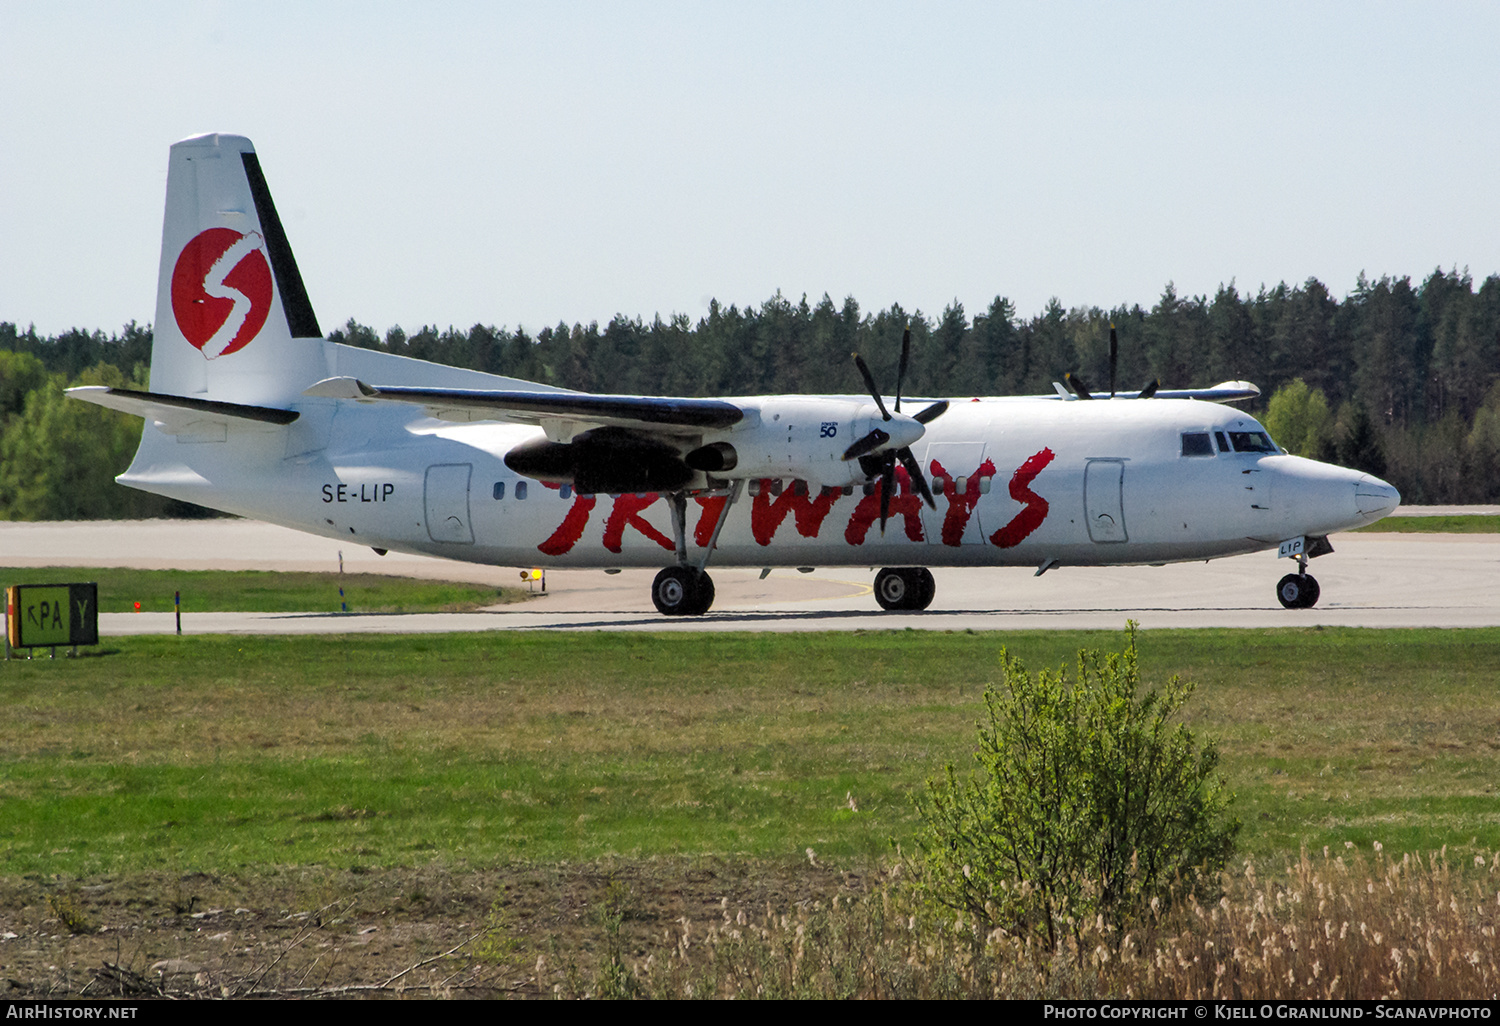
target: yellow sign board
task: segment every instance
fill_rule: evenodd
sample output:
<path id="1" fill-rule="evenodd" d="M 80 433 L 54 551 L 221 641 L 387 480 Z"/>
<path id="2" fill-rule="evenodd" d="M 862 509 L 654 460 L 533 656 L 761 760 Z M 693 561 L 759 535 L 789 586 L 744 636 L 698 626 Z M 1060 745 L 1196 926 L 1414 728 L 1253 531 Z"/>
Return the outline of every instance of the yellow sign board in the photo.
<path id="1" fill-rule="evenodd" d="M 98 643 L 97 584 L 34 585 L 17 585 L 6 588 L 7 633 L 10 645 L 15 648 L 69 645 L 93 645 Z"/>

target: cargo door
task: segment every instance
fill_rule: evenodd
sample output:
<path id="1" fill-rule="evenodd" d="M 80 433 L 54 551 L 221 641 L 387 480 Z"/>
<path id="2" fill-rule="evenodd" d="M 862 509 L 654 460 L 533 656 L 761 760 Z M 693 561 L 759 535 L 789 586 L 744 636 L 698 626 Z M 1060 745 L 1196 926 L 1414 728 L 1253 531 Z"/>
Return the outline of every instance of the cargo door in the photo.
<path id="1" fill-rule="evenodd" d="M 1123 485 L 1124 461 L 1116 459 L 1092 459 L 1086 465 L 1084 488 L 1085 513 L 1090 539 L 1097 543 L 1123 543 L 1128 540 L 1123 507 Z"/>
<path id="2" fill-rule="evenodd" d="M 424 506 L 429 537 L 435 542 L 472 544 L 474 540 L 469 511 L 469 488 L 472 464 L 431 465 L 426 472 L 424 495 Z"/>

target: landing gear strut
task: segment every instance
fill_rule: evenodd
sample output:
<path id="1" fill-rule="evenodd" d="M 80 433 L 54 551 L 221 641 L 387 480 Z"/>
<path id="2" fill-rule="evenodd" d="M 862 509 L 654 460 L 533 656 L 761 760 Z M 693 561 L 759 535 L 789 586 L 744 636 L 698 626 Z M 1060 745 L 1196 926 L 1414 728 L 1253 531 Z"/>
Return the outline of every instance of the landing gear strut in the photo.
<path id="1" fill-rule="evenodd" d="M 1320 589 L 1317 580 L 1306 573 L 1307 556 L 1299 557 L 1299 573 L 1285 575 L 1277 585 L 1277 598 L 1284 607 L 1290 609 L 1302 609 L 1314 607 L 1320 596 Z"/>
<path id="2" fill-rule="evenodd" d="M 886 611 L 917 611 L 926 609 L 931 603 L 935 595 L 935 581 L 930 571 L 922 567 L 906 568 L 884 568 L 877 574 L 874 587 L 877 603 Z"/>
<path id="3" fill-rule="evenodd" d="M 653 583 L 651 592 L 653 602 L 659 612 L 668 616 L 699 616 L 706 613 L 714 602 L 715 588 L 706 568 L 731 508 L 739 497 L 744 485 L 743 480 L 736 480 L 731 488 L 707 545 L 697 566 L 689 564 L 686 541 L 686 515 L 687 493 L 675 492 L 667 495 L 676 544 L 677 565 L 660 570 Z"/>

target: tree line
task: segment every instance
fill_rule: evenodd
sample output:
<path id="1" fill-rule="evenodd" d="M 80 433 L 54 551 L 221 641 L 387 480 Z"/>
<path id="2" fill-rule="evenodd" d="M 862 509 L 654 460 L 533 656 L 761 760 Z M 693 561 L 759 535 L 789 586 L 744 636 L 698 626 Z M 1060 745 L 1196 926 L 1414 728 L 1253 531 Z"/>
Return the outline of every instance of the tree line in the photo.
<path id="1" fill-rule="evenodd" d="M 614 318 L 606 324 L 562 323 L 536 331 L 490 327 L 378 331 L 353 320 L 328 335 L 335 342 L 586 391 L 689 396 L 859 392 L 863 389 L 849 353 L 860 351 L 884 389 L 893 390 L 903 329 L 914 334 L 907 394 L 940 397 L 1047 393 L 1066 371 L 1081 377 L 1095 393 L 1108 392 L 1108 327 L 1119 330 L 1118 390 L 1132 392 L 1155 378 L 1169 388 L 1247 379 L 1262 387 L 1262 399 L 1246 405 L 1290 451 L 1368 470 L 1387 478 L 1412 504 L 1500 501 L 1500 274 L 1476 284 L 1467 272 L 1438 270 L 1417 284 L 1407 277 L 1361 278 L 1341 301 L 1316 279 L 1242 294 L 1232 282 L 1210 295 L 1180 296 L 1170 283 L 1153 306 L 1065 307 L 1056 298 L 1028 319 L 1002 296 L 972 315 L 956 300 L 934 318 L 899 306 L 866 314 L 854 298 L 793 301 L 779 293 L 757 306 L 711 304 L 706 317 Z M 129 463 L 140 421 L 60 398 L 64 386 L 85 383 L 146 385 L 151 329 L 131 323 L 116 335 L 76 330 L 49 337 L 0 321 L 0 517 L 15 519 L 168 515 L 185 511 L 182 505 L 113 486 L 108 479 Z"/>

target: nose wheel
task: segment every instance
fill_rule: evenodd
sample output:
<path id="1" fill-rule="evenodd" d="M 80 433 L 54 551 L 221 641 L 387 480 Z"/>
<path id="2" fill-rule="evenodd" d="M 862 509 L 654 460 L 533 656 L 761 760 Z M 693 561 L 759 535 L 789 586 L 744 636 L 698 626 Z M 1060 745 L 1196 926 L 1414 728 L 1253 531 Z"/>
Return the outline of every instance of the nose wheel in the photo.
<path id="1" fill-rule="evenodd" d="M 1304 609 L 1313 607 L 1321 596 L 1317 580 L 1308 574 L 1287 574 L 1277 585 L 1277 598 L 1284 607 L 1290 609 Z"/>
<path id="2" fill-rule="evenodd" d="M 922 567 L 907 568 L 883 568 L 876 576 L 874 590 L 877 602 L 885 611 L 917 611 L 926 609 L 931 603 L 935 595 L 935 581 L 930 571 Z"/>

